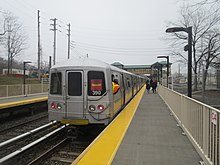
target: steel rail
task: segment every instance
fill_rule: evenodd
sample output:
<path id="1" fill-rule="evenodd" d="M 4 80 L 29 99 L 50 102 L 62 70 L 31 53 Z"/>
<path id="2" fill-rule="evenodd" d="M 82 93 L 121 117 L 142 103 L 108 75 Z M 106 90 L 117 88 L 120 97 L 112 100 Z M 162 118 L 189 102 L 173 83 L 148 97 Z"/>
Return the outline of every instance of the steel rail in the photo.
<path id="1" fill-rule="evenodd" d="M 48 150 L 38 157 L 29 163 L 27 164 L 30 165 L 37 164 L 38 162 L 39 161 L 44 158 L 51 153 L 60 146 L 67 141 L 68 138 L 66 138 L 60 142 Z"/>
<path id="2" fill-rule="evenodd" d="M 23 147 L 8 155 L 0 159 L 0 164 L 7 164 L 14 163 L 13 161 L 13 157 L 14 158 L 20 154 L 26 151 L 32 147 L 33 147 L 38 144 L 40 143 L 51 136 L 60 131 L 66 127 L 66 125 L 64 125 L 60 127 L 46 135 L 35 141 Z"/>
<path id="3" fill-rule="evenodd" d="M 1 143 L 0 144 L 0 148 L 2 148 L 21 139 L 31 135 L 46 128 L 51 126 L 52 125 L 56 123 L 56 121 L 52 121 L 54 122 L 51 122 L 47 124 L 42 126 L 30 131 L 23 134 L 15 137 L 6 141 L 5 141 Z"/>
<path id="4" fill-rule="evenodd" d="M 0 130 L 0 133 L 3 132 L 10 130 L 15 128 L 20 127 L 22 126 L 30 123 L 33 122 L 40 120 L 43 118 L 48 117 L 48 114 L 41 116 L 37 118 L 31 119 L 33 120 L 26 121 L 14 126 L 11 126 L 11 127 Z"/>

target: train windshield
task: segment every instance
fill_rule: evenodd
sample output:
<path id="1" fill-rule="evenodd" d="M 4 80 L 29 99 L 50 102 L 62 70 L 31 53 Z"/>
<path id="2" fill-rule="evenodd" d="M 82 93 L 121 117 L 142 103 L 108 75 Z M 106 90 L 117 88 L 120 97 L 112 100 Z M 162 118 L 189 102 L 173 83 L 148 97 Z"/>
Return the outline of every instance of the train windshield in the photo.
<path id="1" fill-rule="evenodd" d="M 62 85 L 62 77 L 60 72 L 56 72 L 58 73 L 52 73 L 51 75 L 50 90 L 50 94 L 61 95 L 62 95 L 62 87 L 61 89 Z"/>
<path id="2" fill-rule="evenodd" d="M 81 96 L 82 94 L 82 76 L 81 72 L 69 72 L 68 75 L 68 95 L 71 96 Z"/>
<path id="3" fill-rule="evenodd" d="M 98 71 L 89 71 L 88 74 L 88 95 L 91 96 L 99 96 L 103 95 L 106 91 L 105 80 L 104 72 Z"/>

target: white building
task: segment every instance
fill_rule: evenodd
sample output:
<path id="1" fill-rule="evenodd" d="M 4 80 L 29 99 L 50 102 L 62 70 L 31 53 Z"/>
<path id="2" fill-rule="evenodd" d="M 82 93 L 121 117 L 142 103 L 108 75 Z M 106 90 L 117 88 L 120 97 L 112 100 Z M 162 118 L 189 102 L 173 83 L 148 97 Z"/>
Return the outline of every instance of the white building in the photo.
<path id="1" fill-rule="evenodd" d="M 13 74 L 16 75 L 14 74 L 19 75 L 23 75 L 24 74 L 24 70 L 18 69 L 13 69 L 12 68 L 12 73 L 9 74 Z M 3 69 L 3 73 L 2 71 L 3 75 L 7 75 L 8 73 L 8 69 Z M 29 75 L 30 71 L 29 70 L 25 70 L 25 75 Z M 9 70 L 10 71 L 11 73 L 11 70 Z"/>

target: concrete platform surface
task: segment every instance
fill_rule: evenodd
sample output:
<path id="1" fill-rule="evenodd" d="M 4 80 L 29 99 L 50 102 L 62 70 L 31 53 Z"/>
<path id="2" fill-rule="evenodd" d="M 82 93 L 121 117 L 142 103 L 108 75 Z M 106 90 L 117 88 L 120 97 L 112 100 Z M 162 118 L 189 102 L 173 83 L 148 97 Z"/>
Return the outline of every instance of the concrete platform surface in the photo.
<path id="1" fill-rule="evenodd" d="M 2 99 L 0 99 L 0 110 L 2 109 L 14 107 L 30 104 L 40 102 L 49 100 L 48 99 L 48 95 L 47 93 L 43 93 L 41 94 L 32 95 L 24 96 L 14 97 Z"/>
<path id="2" fill-rule="evenodd" d="M 112 165 L 199 165 L 200 157 L 186 136 L 182 135 L 182 131 L 180 127 L 177 127 L 177 124 L 174 118 L 170 115 L 170 111 L 158 94 L 149 93 L 151 94 L 145 93 L 134 116 L 122 142 L 113 160 Z"/>

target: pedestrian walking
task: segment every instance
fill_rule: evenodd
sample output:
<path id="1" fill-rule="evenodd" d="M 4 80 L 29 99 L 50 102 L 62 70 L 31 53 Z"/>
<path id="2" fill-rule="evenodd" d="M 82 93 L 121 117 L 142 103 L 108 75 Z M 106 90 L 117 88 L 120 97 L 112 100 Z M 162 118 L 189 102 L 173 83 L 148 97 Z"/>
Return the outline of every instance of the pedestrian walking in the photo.
<path id="1" fill-rule="evenodd" d="M 150 82 L 146 82 L 146 89 L 148 94 L 150 90 L 150 88 L 151 87 L 149 83 Z"/>
<path id="2" fill-rule="evenodd" d="M 156 93 L 157 83 L 156 79 L 155 81 L 153 81 L 151 86 L 152 88 L 153 93 Z"/>

